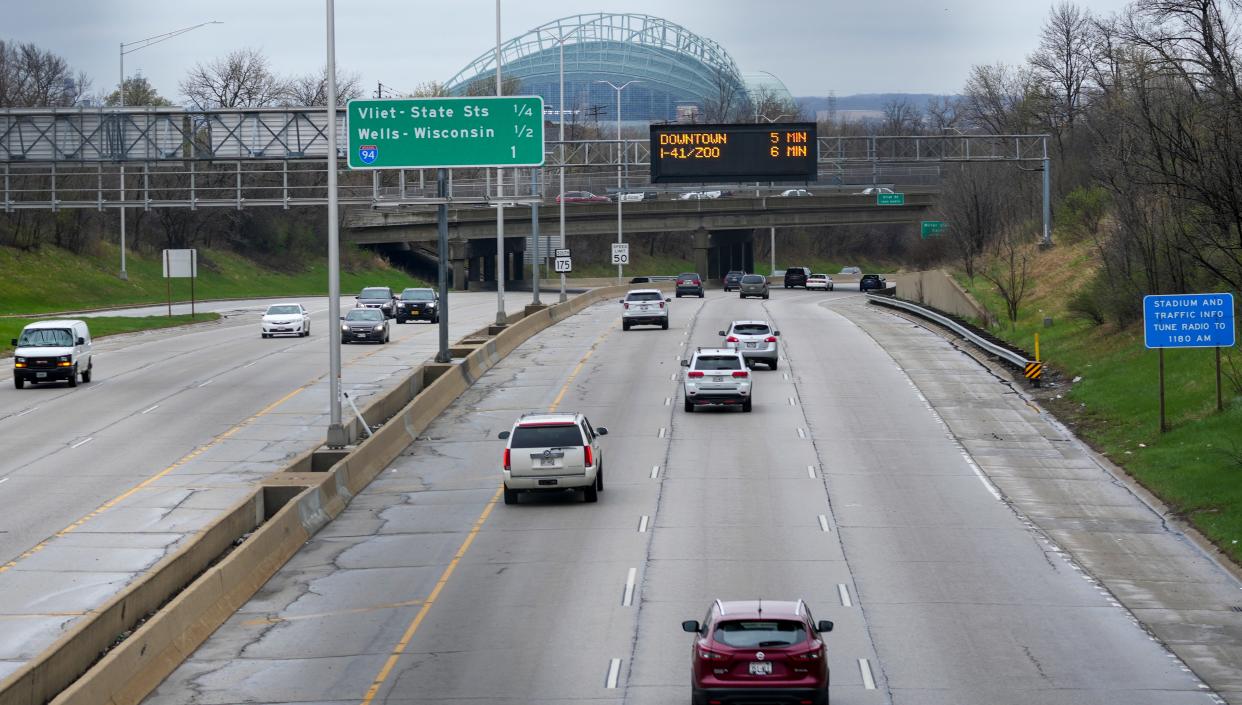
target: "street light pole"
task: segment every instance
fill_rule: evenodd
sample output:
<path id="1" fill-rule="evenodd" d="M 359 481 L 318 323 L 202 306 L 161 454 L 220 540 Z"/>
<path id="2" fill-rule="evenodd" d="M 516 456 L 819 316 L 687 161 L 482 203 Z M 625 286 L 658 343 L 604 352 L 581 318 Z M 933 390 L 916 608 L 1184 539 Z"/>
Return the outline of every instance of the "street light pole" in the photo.
<path id="1" fill-rule="evenodd" d="M 192 26 L 172 31 L 127 43 L 123 42 L 119 44 L 119 58 L 120 80 L 118 86 L 119 106 L 122 110 L 118 116 L 120 124 L 119 130 L 121 151 L 118 156 L 119 165 L 120 227 L 120 269 L 118 277 L 122 280 L 128 280 L 126 260 L 126 210 L 123 204 L 125 199 L 125 169 L 124 162 L 127 150 L 124 110 L 125 105 L 124 66 L 124 56 L 128 53 L 132 53 L 210 24 L 223 24 L 219 21 L 209 21 Z M 126 47 L 134 47 L 127 51 Z"/>
<path id="2" fill-rule="evenodd" d="M 496 271 L 498 296 L 497 305 L 496 326 L 503 326 L 507 324 L 507 318 L 504 305 L 505 288 L 504 283 L 505 270 L 504 231 L 504 207 L 501 201 L 503 194 L 503 171 L 500 167 L 496 171 L 497 183 L 496 187 L 497 203 L 497 240 Z M 501 63 L 501 9 L 500 0 L 496 0 L 496 67 L 495 71 L 496 93 L 498 97 L 503 95 L 502 90 Z"/>
<path id="3" fill-rule="evenodd" d="M 560 51 L 559 56 L 560 61 L 559 74 L 559 117 L 558 121 L 559 133 L 560 166 L 559 173 L 559 193 L 557 198 L 559 206 L 559 247 L 562 249 L 566 248 L 566 236 L 565 231 L 566 219 L 564 198 L 566 165 L 565 161 L 564 128 L 565 106 L 564 83 L 564 44 L 566 37 L 562 36 L 559 40 Z M 566 286 L 566 273 L 560 272 L 560 283 L 559 302 L 563 303 L 567 301 Z"/>
<path id="4" fill-rule="evenodd" d="M 607 84 L 617 92 L 617 117 L 616 122 L 618 155 L 617 156 L 617 192 L 616 196 L 617 210 L 617 243 L 621 244 L 623 240 L 622 211 L 622 203 L 621 194 L 623 186 L 622 179 L 623 168 L 622 163 L 623 146 L 621 132 L 621 94 L 622 90 L 632 84 L 643 82 L 639 80 L 631 80 L 619 86 L 603 79 L 596 82 Z M 617 275 L 618 283 L 621 283 L 623 265 L 617 264 Z"/>
<path id="5" fill-rule="evenodd" d="M 327 123 L 328 259 L 329 319 L 328 324 L 329 334 L 328 338 L 330 370 L 329 375 L 329 405 L 330 419 L 326 440 L 328 447 L 344 447 L 348 440 L 342 424 L 341 401 L 341 343 L 338 210 L 337 171 L 338 166 L 336 113 L 337 89 L 335 77 L 334 0 L 326 0 L 326 63 Z"/>

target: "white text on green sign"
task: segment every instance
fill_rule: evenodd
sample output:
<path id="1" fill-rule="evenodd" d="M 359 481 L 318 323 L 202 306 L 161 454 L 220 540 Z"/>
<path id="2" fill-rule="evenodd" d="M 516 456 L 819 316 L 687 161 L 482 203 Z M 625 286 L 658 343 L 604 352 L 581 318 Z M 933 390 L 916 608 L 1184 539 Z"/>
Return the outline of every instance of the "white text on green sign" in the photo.
<path id="1" fill-rule="evenodd" d="M 877 196 L 877 205 L 904 205 L 904 193 L 879 193 Z"/>
<path id="2" fill-rule="evenodd" d="M 544 130 L 542 97 L 494 97 L 351 100 L 347 109 L 348 163 L 354 169 L 541 166 L 544 159 Z"/>

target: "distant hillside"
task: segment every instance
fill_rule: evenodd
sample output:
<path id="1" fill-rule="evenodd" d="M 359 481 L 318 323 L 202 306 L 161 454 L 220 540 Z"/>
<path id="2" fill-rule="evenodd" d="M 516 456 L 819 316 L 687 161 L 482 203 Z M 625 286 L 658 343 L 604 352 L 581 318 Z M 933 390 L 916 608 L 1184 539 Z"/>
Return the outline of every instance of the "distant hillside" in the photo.
<path id="1" fill-rule="evenodd" d="M 904 100 L 916 106 L 925 106 L 928 101 L 939 96 L 935 94 L 917 93 L 880 93 L 876 94 L 859 94 L 836 97 L 836 111 L 857 111 L 878 112 L 883 111 L 885 105 L 895 100 Z M 815 115 L 817 111 L 829 110 L 829 97 L 821 97 L 809 96 L 795 99 L 802 110 L 809 115 Z"/>

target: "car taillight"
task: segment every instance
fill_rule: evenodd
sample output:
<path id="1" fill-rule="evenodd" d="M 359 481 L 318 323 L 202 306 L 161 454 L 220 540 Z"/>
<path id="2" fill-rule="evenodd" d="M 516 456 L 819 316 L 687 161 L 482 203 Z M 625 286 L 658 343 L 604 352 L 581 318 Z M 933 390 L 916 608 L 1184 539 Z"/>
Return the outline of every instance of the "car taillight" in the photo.
<path id="1" fill-rule="evenodd" d="M 725 654 L 715 652 L 700 646 L 696 651 L 700 659 L 709 660 L 724 660 L 729 657 Z"/>
<path id="2" fill-rule="evenodd" d="M 586 466 L 593 466 L 593 452 L 591 447 L 588 445 L 584 447 L 584 452 L 585 462 Z"/>
<path id="3" fill-rule="evenodd" d="M 678 279 L 676 282 L 677 285 L 682 285 L 685 283 L 684 280 Z"/>
<path id="4" fill-rule="evenodd" d="M 665 306 L 665 302 L 659 302 L 659 308 L 663 309 Z"/>
<path id="5" fill-rule="evenodd" d="M 701 371 L 688 371 L 688 377 L 693 378 L 700 378 L 704 377 L 704 373 Z"/>
<path id="6" fill-rule="evenodd" d="M 701 285 L 701 281 L 699 280 L 694 280 L 692 284 L 696 286 Z"/>
<path id="7" fill-rule="evenodd" d="M 748 371 L 734 371 L 731 375 L 735 378 L 748 378 Z"/>
<path id="8" fill-rule="evenodd" d="M 503 453 L 503 466 L 505 470 L 511 470 L 511 458 L 510 451 L 507 447 Z"/>
<path id="9" fill-rule="evenodd" d="M 813 650 L 805 652 L 788 654 L 787 658 L 792 662 L 799 663 L 817 663 L 823 659 L 822 649 L 818 648 Z"/>
<path id="10" fill-rule="evenodd" d="M 623 303 L 623 307 L 628 310 L 630 306 L 629 307 L 629 303 Z"/>
<path id="11" fill-rule="evenodd" d="M 729 343 L 735 343 L 739 342 L 739 338 L 731 335 L 726 338 L 726 342 Z"/>
<path id="12" fill-rule="evenodd" d="M 777 340 L 775 336 L 767 336 L 769 337 L 765 338 L 765 342 L 772 343 L 777 342 Z"/>

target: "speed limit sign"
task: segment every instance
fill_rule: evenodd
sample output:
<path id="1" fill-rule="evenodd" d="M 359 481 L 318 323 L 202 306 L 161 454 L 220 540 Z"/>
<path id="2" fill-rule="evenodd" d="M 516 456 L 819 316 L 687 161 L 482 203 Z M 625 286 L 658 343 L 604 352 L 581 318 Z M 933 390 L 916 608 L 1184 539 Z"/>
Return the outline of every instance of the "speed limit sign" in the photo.
<path id="1" fill-rule="evenodd" d="M 616 265 L 628 265 L 630 260 L 629 253 L 629 243 L 613 243 L 612 246 L 611 264 Z"/>

